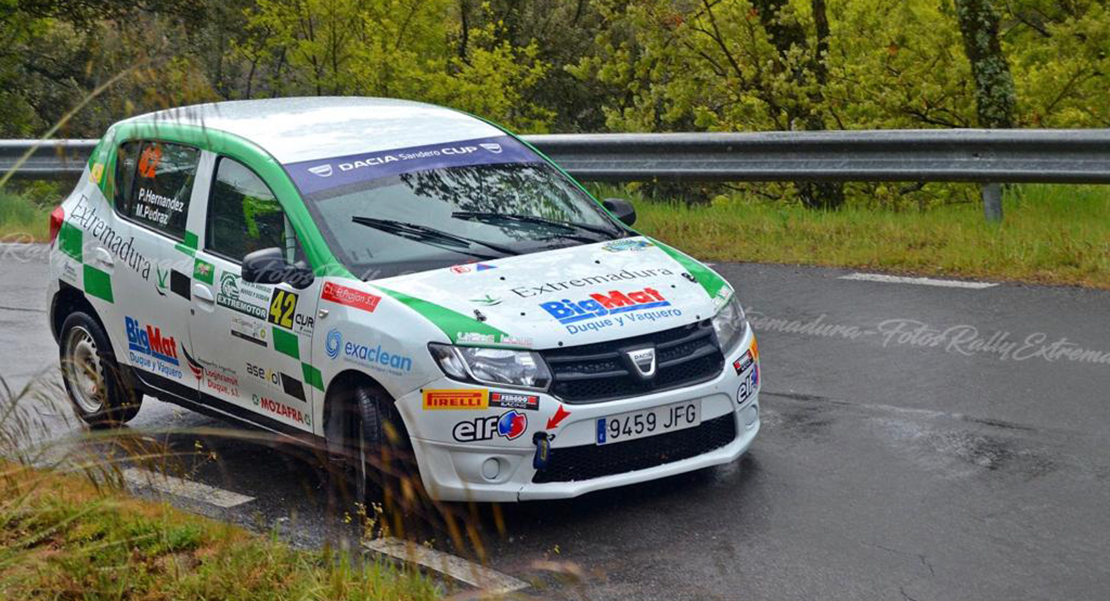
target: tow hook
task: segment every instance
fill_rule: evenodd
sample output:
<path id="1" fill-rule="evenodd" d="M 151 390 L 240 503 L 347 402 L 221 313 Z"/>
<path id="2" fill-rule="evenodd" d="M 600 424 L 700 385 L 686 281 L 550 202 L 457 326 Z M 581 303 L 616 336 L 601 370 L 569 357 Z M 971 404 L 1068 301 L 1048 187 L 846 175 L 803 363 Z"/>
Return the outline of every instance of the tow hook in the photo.
<path id="1" fill-rule="evenodd" d="M 549 461 L 550 447 L 550 442 L 555 438 L 555 434 L 550 434 L 546 432 L 537 432 L 533 437 L 533 442 L 536 447 L 535 454 L 533 460 L 533 465 L 534 469 L 539 470 L 545 469 Z"/>

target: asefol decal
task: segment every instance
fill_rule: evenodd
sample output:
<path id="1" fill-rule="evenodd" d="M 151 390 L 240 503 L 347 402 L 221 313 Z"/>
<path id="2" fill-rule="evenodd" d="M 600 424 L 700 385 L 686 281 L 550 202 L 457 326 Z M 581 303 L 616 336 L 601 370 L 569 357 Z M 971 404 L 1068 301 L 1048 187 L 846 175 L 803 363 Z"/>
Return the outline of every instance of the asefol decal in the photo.
<path id="1" fill-rule="evenodd" d="M 442 390 L 423 390 L 423 410 L 483 410 L 488 408 L 488 391 L 483 389 L 446 389 Z"/>

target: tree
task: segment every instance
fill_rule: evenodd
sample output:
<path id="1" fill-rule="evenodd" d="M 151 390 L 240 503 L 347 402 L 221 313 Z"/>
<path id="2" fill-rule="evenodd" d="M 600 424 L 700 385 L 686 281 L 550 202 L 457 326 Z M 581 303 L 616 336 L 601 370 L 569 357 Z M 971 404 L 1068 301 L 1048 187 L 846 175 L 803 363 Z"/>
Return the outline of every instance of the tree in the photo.
<path id="1" fill-rule="evenodd" d="M 1008 63 L 1003 52 L 999 36 L 999 18 L 989 0 L 955 0 L 955 8 L 967 58 L 970 63 L 974 81 L 978 123 L 981 127 L 994 128 L 1012 128 L 1015 124 L 1016 94 Z"/>

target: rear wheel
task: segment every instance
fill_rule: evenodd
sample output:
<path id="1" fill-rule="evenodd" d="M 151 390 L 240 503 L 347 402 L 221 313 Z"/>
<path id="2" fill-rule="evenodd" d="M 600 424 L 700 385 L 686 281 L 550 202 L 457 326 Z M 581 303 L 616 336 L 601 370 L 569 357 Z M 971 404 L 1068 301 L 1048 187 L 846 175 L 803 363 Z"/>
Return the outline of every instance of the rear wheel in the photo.
<path id="1" fill-rule="evenodd" d="M 96 426 L 120 425 L 132 419 L 139 411 L 142 397 L 126 385 L 107 336 L 97 320 L 84 312 L 74 312 L 64 320 L 61 330 L 59 350 L 64 384 L 79 417 L 88 424 Z"/>

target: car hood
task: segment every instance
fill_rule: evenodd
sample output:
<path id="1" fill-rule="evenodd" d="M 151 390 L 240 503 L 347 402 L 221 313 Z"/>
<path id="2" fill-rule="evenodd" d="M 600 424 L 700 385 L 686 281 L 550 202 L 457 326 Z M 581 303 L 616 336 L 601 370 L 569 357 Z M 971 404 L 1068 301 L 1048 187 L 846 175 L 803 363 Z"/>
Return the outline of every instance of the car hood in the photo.
<path id="1" fill-rule="evenodd" d="M 733 289 L 716 273 L 690 257 L 658 242 L 640 236 L 450 267 L 374 281 L 369 285 L 404 303 L 437 325 L 455 344 L 543 349 L 621 339 L 697 322 L 713 316 L 730 297 Z"/>

